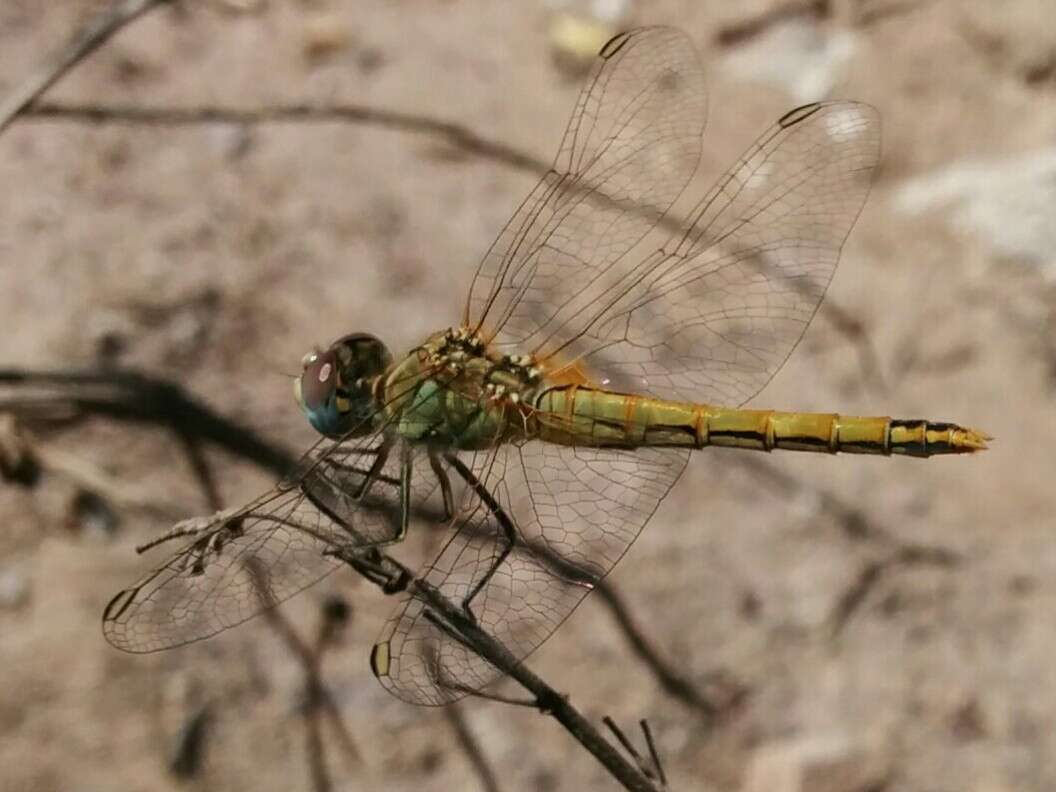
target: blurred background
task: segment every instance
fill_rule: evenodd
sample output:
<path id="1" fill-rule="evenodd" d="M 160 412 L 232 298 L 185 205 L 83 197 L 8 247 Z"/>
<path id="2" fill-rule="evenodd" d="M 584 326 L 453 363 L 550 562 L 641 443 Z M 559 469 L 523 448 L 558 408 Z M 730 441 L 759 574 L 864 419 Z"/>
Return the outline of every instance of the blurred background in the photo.
<path id="1" fill-rule="evenodd" d="M 410 707 L 390 697 L 371 676 L 367 654 L 393 603 L 350 573 L 339 573 L 281 608 L 281 621 L 261 619 L 190 648 L 144 657 L 117 653 L 100 636 L 99 615 L 112 594 L 170 551 L 139 558 L 132 549 L 183 517 L 245 502 L 275 480 L 259 457 L 187 436 L 172 415 L 134 418 L 138 390 L 117 409 L 94 386 L 17 381 L 17 371 L 109 371 L 119 366 L 178 382 L 197 401 L 290 454 L 314 440 L 289 394 L 304 352 L 354 329 L 376 333 L 396 351 L 457 320 L 478 259 L 534 181 L 530 160 L 552 158 L 592 52 L 614 31 L 642 23 L 680 26 L 696 41 L 711 76 L 710 118 L 702 168 L 715 177 L 770 123 L 793 106 L 829 96 L 874 103 L 884 118 L 884 162 L 821 311 L 794 355 L 754 406 L 951 420 L 986 430 L 997 438 L 983 456 L 922 460 L 701 452 L 610 581 L 655 659 L 647 663 L 608 601 L 592 596 L 529 663 L 595 721 L 608 714 L 627 729 L 648 718 L 674 789 L 989 792 L 1056 789 L 1056 462 L 1056 31 L 1051 0 L 748 0 L 611 0 L 502 3 L 467 0 L 189 0 L 146 13 L 66 75 L 45 98 L 76 113 L 20 118 L 0 138 L 0 514 L 0 789 L 486 789 L 479 762 L 489 765 L 500 790 L 615 789 L 615 782 L 553 721 L 529 709 L 471 700 L 454 712 Z M 106 2 L 0 2 L 0 97 L 19 86 Z M 293 105 L 356 108 L 339 118 L 208 120 L 202 108 L 265 110 Z M 395 554 L 412 565 L 426 560 L 441 538 L 416 531 Z M 104 118 L 115 107 L 187 111 L 179 117 Z M 310 672 L 317 660 L 330 708 L 315 706 Z"/>

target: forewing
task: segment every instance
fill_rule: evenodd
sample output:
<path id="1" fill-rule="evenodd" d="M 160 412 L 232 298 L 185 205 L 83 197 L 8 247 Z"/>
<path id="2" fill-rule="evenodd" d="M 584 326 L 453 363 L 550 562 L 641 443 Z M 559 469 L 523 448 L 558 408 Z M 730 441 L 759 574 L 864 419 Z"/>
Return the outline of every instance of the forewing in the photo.
<path id="1" fill-rule="evenodd" d="M 685 188 L 697 167 L 706 115 L 706 88 L 702 68 L 690 40 L 678 30 L 653 26 L 617 36 L 604 46 L 575 108 L 553 166 L 520 207 L 481 262 L 467 303 L 466 324 L 479 328 L 495 346 L 530 351 L 554 322 L 577 311 L 580 300 L 589 299 L 589 284 L 622 267 L 623 256 L 652 229 Z"/>
<path id="2" fill-rule="evenodd" d="M 469 605 L 480 626 L 522 660 L 551 635 L 623 555 L 685 467 L 688 453 L 674 449 L 626 449 L 578 448 L 531 442 L 521 447 L 505 446 L 489 455 L 479 455 L 473 471 L 516 526 L 517 544 Z M 427 606 L 410 596 L 395 611 L 379 639 L 389 662 L 388 674 L 381 677 L 382 684 L 400 699 L 419 704 L 443 704 L 486 687 L 501 675 L 496 669 L 426 617 Z M 499 560 L 505 541 L 500 519 L 480 498 L 467 490 L 467 499 L 452 536 L 436 560 L 425 570 L 425 579 L 457 606 Z"/>

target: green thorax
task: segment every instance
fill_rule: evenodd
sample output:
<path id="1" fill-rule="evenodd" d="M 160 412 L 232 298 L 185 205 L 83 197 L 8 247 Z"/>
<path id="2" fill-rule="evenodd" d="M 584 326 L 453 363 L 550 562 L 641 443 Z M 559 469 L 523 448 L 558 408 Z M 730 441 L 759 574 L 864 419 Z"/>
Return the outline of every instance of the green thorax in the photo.
<path id="1" fill-rule="evenodd" d="M 495 353 L 465 330 L 448 330 L 433 336 L 393 365 L 385 375 L 379 395 L 385 402 L 384 413 L 399 434 L 409 441 L 459 449 L 481 449 L 525 436 L 530 427 L 524 417 L 524 408 L 536 390 L 540 375 L 527 358 L 515 358 Z"/>

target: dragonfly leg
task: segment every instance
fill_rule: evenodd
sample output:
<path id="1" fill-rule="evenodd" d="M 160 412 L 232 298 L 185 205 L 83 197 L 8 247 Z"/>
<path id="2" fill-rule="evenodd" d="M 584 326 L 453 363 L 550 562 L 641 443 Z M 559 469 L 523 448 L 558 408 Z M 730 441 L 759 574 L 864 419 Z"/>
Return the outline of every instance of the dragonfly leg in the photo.
<path id="1" fill-rule="evenodd" d="M 445 521 L 452 519 L 455 511 L 453 494 L 451 484 L 448 476 L 441 463 L 438 453 L 433 449 L 429 449 L 428 454 L 429 462 L 433 472 L 439 483 L 443 500 L 444 514 Z"/>
<path id="2" fill-rule="evenodd" d="M 405 591 L 409 585 L 412 578 L 407 571 L 401 569 L 398 573 L 394 573 L 386 567 L 381 558 L 375 546 L 365 551 L 357 549 L 353 551 L 343 548 L 334 548 L 324 551 L 324 555 L 336 557 L 348 564 L 368 580 L 381 588 L 382 592 L 389 595 Z"/>
<path id="3" fill-rule="evenodd" d="M 413 475 L 412 454 L 410 446 L 405 444 L 401 449 L 400 486 L 400 522 L 397 533 L 394 537 L 382 544 L 390 544 L 402 541 L 406 535 L 410 520 L 412 507 L 411 498 L 412 492 L 411 487 Z"/>
<path id="4" fill-rule="evenodd" d="M 387 441 L 378 447 L 376 457 L 367 474 L 357 491 L 353 496 L 355 500 L 360 501 L 368 494 L 371 487 L 378 479 L 387 461 L 392 445 L 391 441 Z"/>
<path id="5" fill-rule="evenodd" d="M 302 491 L 312 504 L 329 518 L 349 536 L 356 551 L 364 551 L 400 542 L 406 537 L 412 509 L 412 494 L 411 485 L 413 474 L 411 449 L 406 445 L 401 448 L 400 475 L 398 479 L 391 478 L 382 474 L 393 444 L 385 443 L 377 449 L 377 456 L 369 470 L 364 471 L 356 467 L 342 466 L 345 472 L 351 471 L 365 477 L 351 496 L 358 503 L 364 500 L 375 483 L 382 481 L 398 488 L 400 504 L 398 522 L 390 535 L 383 538 L 369 538 L 359 533 L 346 517 L 339 513 L 306 483 L 302 481 Z"/>
<path id="6" fill-rule="evenodd" d="M 473 600 L 488 583 L 512 551 L 517 543 L 517 534 L 512 520 L 495 498 L 464 463 L 453 454 L 444 454 L 445 459 L 474 491 L 498 522 L 505 537 L 505 545 L 492 565 L 485 574 L 472 588 L 462 602 L 462 608 L 468 618 L 476 625 L 476 618 L 470 607 Z"/>
<path id="7" fill-rule="evenodd" d="M 361 544 L 364 549 L 373 550 L 402 542 L 407 533 L 412 511 L 412 491 L 411 487 L 413 476 L 413 452 L 409 445 L 404 445 L 401 449 L 399 488 L 400 507 L 399 522 L 393 535 L 387 538 Z M 368 475 L 374 482 L 379 477 L 374 472 L 375 464 Z M 384 454 L 387 459 L 389 449 L 385 449 Z M 386 460 L 378 456 L 383 466 Z M 366 495 L 366 490 L 361 494 Z"/>

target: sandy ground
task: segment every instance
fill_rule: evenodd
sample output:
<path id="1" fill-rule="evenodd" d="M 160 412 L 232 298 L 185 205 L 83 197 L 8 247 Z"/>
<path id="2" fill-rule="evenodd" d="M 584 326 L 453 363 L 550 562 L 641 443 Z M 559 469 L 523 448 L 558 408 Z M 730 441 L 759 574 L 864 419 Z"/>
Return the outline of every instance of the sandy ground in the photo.
<path id="1" fill-rule="evenodd" d="M 885 162 L 828 296 L 863 325 L 873 358 L 823 310 L 784 370 L 755 403 L 765 407 L 943 418 L 981 427 L 998 438 L 985 456 L 927 461 L 702 452 L 612 578 L 661 654 L 702 686 L 718 671 L 748 692 L 717 726 L 662 690 L 600 601 L 589 600 L 530 663 L 593 719 L 609 714 L 625 726 L 649 718 L 675 789 L 796 790 L 777 776 L 810 771 L 801 789 L 908 792 L 996 792 L 1056 789 L 1056 558 L 1052 407 L 1056 382 L 1056 264 L 1053 223 L 1056 189 L 1056 35 L 1050 2 L 958 1 L 839 3 L 834 18 L 797 17 L 728 35 L 777 4 L 741 3 L 639 0 L 627 21 L 679 25 L 698 43 L 711 72 L 712 103 L 704 166 L 714 175 L 768 122 L 799 102 L 830 94 L 872 102 L 884 116 Z M 454 149 L 435 137 L 351 123 L 155 126 L 27 121 L 0 136 L 0 366 L 77 367 L 92 364 L 106 345 L 120 339 L 119 361 L 179 381 L 214 408 L 293 448 L 312 441 L 284 379 L 309 347 L 354 329 L 373 331 L 397 350 L 454 321 L 478 258 L 533 181 L 527 173 Z M 212 789 L 309 789 L 300 668 L 263 620 L 188 649 L 141 658 L 118 654 L 99 635 L 99 615 L 109 596 L 147 566 L 131 549 L 167 525 L 129 510 L 113 532 L 70 520 L 74 486 L 52 475 L 35 488 L 0 487 L 0 789 L 18 790 L 174 789 L 181 784 L 167 768 L 188 720 L 207 703 L 210 714 L 200 771 L 183 785 Z M 55 101 L 194 106 L 346 101 L 456 122 L 547 160 L 554 150 L 578 85 L 555 65 L 547 32 L 553 10 L 544 3 L 272 1 L 244 14 L 197 2 L 155 13 L 128 28 L 48 94 Z M 392 700 L 371 677 L 366 655 L 392 603 L 371 587 L 339 574 L 283 609 L 309 636 L 325 595 L 339 591 L 354 605 L 354 619 L 323 671 L 363 758 L 350 760 L 326 731 L 323 737 L 336 789 L 474 789 L 480 785 L 444 713 Z M 462 710 L 505 789 L 614 789 L 614 782 L 552 721 L 528 710 L 475 700 Z M 141 491 L 198 513 L 209 510 L 184 457 L 168 431 L 94 421 L 41 439 Z M 0 3 L 0 93 L 11 89 L 100 2 Z M 241 503 L 269 484 L 261 471 L 210 451 L 225 503 Z M 400 552 L 421 561 L 437 538 L 414 535 Z M 854 612 L 834 630 L 841 603 L 867 578 Z"/>

